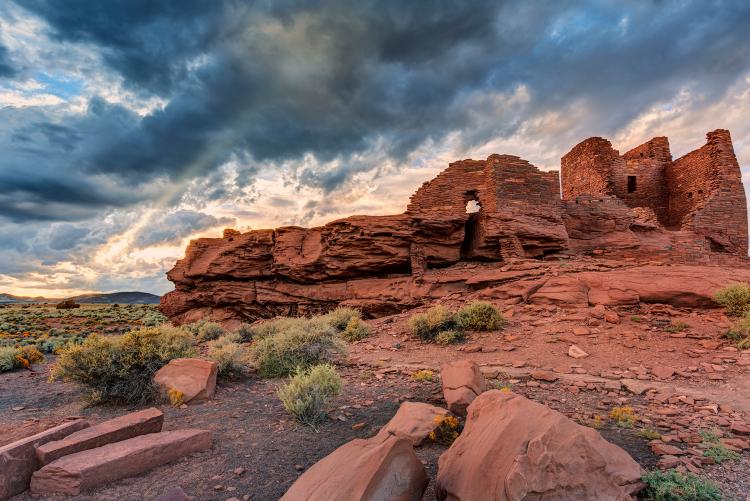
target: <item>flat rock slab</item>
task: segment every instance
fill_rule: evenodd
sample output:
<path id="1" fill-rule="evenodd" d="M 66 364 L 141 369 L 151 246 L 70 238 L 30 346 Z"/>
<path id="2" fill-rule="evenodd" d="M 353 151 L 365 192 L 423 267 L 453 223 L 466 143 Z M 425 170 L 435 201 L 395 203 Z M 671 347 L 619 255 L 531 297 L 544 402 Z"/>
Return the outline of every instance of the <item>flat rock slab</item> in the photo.
<path id="1" fill-rule="evenodd" d="M 187 429 L 148 434 L 62 457 L 45 466 L 33 474 L 31 481 L 31 493 L 36 494 L 61 494 L 76 495 L 84 491 L 122 479 L 143 473 L 157 466 L 168 463 L 188 454 L 205 450 L 211 447 L 211 432 L 206 430 Z"/>
<path id="2" fill-rule="evenodd" d="M 9 498 L 27 489 L 33 473 L 38 467 L 37 458 L 35 454 L 35 447 L 53 441 L 58 440 L 89 426 L 88 421 L 81 419 L 77 419 L 54 427 L 34 435 L 6 445 L 0 448 L 0 500 Z"/>
<path id="3" fill-rule="evenodd" d="M 166 396 L 170 390 L 180 393 L 179 400 L 183 403 L 199 403 L 213 398 L 215 392 L 218 364 L 214 362 L 200 359 L 186 358 L 178 358 L 171 361 L 154 374 L 154 382 Z"/>
<path id="4" fill-rule="evenodd" d="M 36 455 L 40 465 L 45 465 L 63 456 L 103 446 L 110 443 L 117 442 L 150 433 L 160 432 L 162 428 L 164 417 L 162 412 L 154 407 L 145 410 L 121 416 L 71 434 L 61 440 L 46 443 L 36 448 Z"/>
<path id="5" fill-rule="evenodd" d="M 421 501 L 428 479 L 424 466 L 417 457 L 409 441 L 392 436 L 384 440 L 377 436 L 369 439 L 355 439 L 343 445 L 314 465 L 298 478 L 281 499 L 281 501 L 362 501 L 366 500 Z"/>
<path id="6" fill-rule="evenodd" d="M 386 438 L 388 436 L 394 436 L 408 440 L 412 445 L 417 446 L 421 445 L 430 432 L 434 431 L 437 426 L 436 418 L 442 418 L 448 414 L 448 410 L 435 406 L 420 402 L 403 402 L 394 416 L 377 434 L 378 437 Z"/>

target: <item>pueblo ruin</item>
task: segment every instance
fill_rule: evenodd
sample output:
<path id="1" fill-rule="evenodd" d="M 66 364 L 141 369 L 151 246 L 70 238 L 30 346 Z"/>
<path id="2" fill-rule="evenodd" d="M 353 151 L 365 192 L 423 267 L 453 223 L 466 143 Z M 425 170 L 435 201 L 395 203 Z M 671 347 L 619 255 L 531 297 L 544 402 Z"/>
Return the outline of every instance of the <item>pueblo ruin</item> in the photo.
<path id="1" fill-rule="evenodd" d="M 225 230 L 223 237 L 192 240 L 184 256 L 168 274 L 176 289 L 162 298 L 161 310 L 178 324 L 206 318 L 229 324 L 279 316 L 321 313 L 341 305 L 357 307 L 370 317 L 390 314 L 456 294 L 518 302 L 589 305 L 651 302 L 711 307 L 711 292 L 729 279 L 747 279 L 748 229 L 745 194 L 729 131 L 709 131 L 705 145 L 677 159 L 672 158 L 667 137 L 657 137 L 621 155 L 608 140 L 598 137 L 586 139 L 561 158 L 561 171 L 545 172 L 517 156 L 492 154 L 485 160 L 459 160 L 416 190 L 403 214 L 382 216 L 350 216 L 313 229 L 293 226 L 247 231 Z M 562 272 L 550 273 L 545 264 L 562 260 L 571 264 Z"/>

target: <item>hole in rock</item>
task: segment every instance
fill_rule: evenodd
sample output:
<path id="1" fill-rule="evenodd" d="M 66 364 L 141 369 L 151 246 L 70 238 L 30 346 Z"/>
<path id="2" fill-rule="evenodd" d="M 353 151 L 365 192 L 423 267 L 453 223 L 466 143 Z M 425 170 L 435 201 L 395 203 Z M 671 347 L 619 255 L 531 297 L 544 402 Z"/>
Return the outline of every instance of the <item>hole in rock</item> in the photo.
<path id="1" fill-rule="evenodd" d="M 636 190 L 636 176 L 628 176 L 627 179 L 627 192 L 630 193 L 634 193 Z"/>

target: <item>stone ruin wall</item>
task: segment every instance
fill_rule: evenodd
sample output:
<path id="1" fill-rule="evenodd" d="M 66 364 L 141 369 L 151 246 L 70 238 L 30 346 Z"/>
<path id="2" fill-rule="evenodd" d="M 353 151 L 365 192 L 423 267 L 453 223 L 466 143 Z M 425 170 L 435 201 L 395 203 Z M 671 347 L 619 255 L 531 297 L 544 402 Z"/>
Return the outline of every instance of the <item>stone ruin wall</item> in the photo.
<path id="1" fill-rule="evenodd" d="M 649 249 L 648 241 L 661 248 L 655 253 L 670 254 L 675 260 L 693 262 L 722 261 L 721 253 L 747 257 L 747 220 L 746 201 L 739 168 L 728 131 L 718 130 L 707 134 L 708 144 L 672 162 L 668 138 L 658 137 L 621 155 L 604 138 L 589 138 L 576 146 L 561 160 L 562 186 L 566 223 L 571 239 L 581 239 L 585 245 L 576 246 L 581 250 L 596 244 L 598 236 L 610 226 L 617 232 L 625 231 L 610 242 L 622 248 L 640 246 L 640 254 L 645 255 L 656 249 Z M 651 230 L 671 230 L 659 240 L 642 233 L 643 242 L 630 238 L 626 233 L 631 229 L 639 232 Z M 630 229 L 622 230 L 629 218 Z M 633 210 L 628 214 L 623 205 Z M 630 185 L 631 175 L 636 185 Z"/>

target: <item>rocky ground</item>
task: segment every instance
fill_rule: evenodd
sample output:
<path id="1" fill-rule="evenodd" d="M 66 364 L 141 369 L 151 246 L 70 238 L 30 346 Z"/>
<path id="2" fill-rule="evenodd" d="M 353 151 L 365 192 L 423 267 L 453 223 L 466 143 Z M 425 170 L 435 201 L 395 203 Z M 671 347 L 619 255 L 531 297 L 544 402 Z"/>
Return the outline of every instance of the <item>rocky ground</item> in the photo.
<path id="1" fill-rule="evenodd" d="M 220 384 L 214 401 L 181 409 L 159 405 L 165 416 L 165 430 L 192 427 L 211 429 L 215 434 L 213 449 L 76 498 L 89 500 L 154 499 L 172 486 L 181 486 L 188 494 L 202 500 L 252 499 L 276 500 L 304 470 L 351 438 L 372 436 L 394 414 L 401 400 L 414 400 L 444 405 L 438 375 L 440 364 L 461 358 L 475 359 L 493 387 L 506 387 L 553 408 L 581 423 L 598 428 L 605 438 L 627 450 L 644 468 L 663 466 L 692 471 L 715 481 L 729 500 L 750 500 L 750 454 L 746 449 L 739 459 L 713 465 L 704 455 L 709 439 L 720 439 L 726 448 L 743 451 L 750 436 L 750 353 L 740 353 L 721 337 L 730 322 L 719 310 L 678 309 L 661 305 L 599 309 L 568 309 L 545 305 L 516 305 L 505 308 L 509 323 L 502 331 L 470 335 L 464 343 L 450 346 L 420 343 L 406 335 L 409 312 L 372 321 L 374 336 L 350 346 L 350 352 L 340 369 L 346 385 L 331 420 L 315 430 L 292 422 L 275 395 L 279 381 L 263 381 L 252 376 L 236 382 Z M 134 410 L 120 407 L 85 407 L 79 388 L 70 384 L 46 381 L 50 360 L 31 371 L 0 374 L 0 445 L 32 434 L 70 416 L 82 415 L 98 421 Z M 433 479 L 423 499 L 434 499 L 434 478 L 443 446 L 427 445 L 417 450 Z M 632 407 L 633 423 L 609 417 L 613 408 Z M 415 380 L 415 371 L 433 370 L 432 380 Z M 27 493 L 13 499 L 32 499 Z"/>

